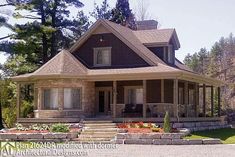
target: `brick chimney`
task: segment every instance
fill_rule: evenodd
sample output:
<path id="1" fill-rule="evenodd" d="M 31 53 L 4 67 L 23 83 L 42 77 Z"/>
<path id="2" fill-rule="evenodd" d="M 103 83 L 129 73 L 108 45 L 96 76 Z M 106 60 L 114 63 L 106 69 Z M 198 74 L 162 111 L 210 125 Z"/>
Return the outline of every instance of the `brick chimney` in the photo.
<path id="1" fill-rule="evenodd" d="M 137 26 L 137 30 L 146 30 L 157 29 L 158 23 L 157 21 L 153 20 L 145 20 L 143 21 L 136 21 Z"/>

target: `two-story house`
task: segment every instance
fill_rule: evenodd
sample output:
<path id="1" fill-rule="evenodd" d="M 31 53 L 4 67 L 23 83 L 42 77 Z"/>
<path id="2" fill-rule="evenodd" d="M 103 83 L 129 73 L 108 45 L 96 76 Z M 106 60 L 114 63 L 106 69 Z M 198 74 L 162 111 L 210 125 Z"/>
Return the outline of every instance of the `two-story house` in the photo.
<path id="1" fill-rule="evenodd" d="M 185 121 L 194 121 L 204 119 L 214 120 L 219 119 L 220 113 L 220 90 L 221 82 L 218 80 L 199 75 L 193 72 L 179 61 L 175 57 L 175 51 L 180 48 L 180 44 L 175 29 L 157 29 L 157 24 L 154 20 L 139 22 L 139 26 L 137 30 L 133 30 L 111 22 L 106 20 L 99 20 L 68 50 L 63 50 L 36 71 L 31 73 L 11 78 L 18 83 L 18 95 L 17 108 L 18 122 L 26 121 L 20 115 L 21 108 L 20 89 L 24 84 L 34 84 L 34 121 L 53 121 L 68 122 L 79 121 L 80 118 L 96 118 L 103 117 L 117 121 L 121 121 L 126 118 L 134 120 L 141 120 L 162 121 L 166 110 L 170 113 L 172 120 Z M 206 105 L 206 90 L 210 90 L 211 101 L 210 106 Z M 215 92 L 218 92 L 218 104 L 214 102 Z M 203 95 L 202 100 L 199 100 L 199 94 Z"/>

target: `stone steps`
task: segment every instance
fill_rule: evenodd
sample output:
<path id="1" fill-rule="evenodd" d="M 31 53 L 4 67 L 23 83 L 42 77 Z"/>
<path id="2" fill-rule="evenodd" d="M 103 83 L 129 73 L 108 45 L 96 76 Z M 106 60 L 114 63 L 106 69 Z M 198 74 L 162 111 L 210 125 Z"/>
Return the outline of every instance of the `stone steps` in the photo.
<path id="1" fill-rule="evenodd" d="M 116 135 L 118 130 L 116 126 L 116 124 L 111 121 L 101 120 L 91 120 L 87 121 L 84 121 L 84 127 L 79 137 L 76 141 L 85 142 L 110 142 L 114 139 Z"/>
<path id="2" fill-rule="evenodd" d="M 114 134 L 89 134 L 91 135 L 87 134 L 80 134 L 80 138 L 112 138 L 116 135 Z"/>

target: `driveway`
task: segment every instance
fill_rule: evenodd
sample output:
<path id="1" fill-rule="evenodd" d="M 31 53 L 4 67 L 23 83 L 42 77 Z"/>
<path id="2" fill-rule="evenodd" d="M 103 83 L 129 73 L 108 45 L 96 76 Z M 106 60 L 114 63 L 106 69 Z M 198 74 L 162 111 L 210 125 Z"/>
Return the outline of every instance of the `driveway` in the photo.
<path id="1" fill-rule="evenodd" d="M 89 157 L 234 157 L 235 155 L 235 145 L 188 145 L 178 146 L 164 145 L 166 146 L 160 145 L 162 146 L 154 145 L 118 145 L 116 149 L 108 150 L 110 151 L 100 149 L 98 150 L 90 150 L 87 152 Z"/>

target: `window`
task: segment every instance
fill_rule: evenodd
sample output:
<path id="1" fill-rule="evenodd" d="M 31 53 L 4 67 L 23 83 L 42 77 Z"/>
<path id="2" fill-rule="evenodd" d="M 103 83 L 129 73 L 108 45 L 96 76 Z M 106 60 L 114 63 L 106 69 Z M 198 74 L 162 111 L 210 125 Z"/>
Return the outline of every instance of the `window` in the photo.
<path id="1" fill-rule="evenodd" d="M 81 90 L 77 88 L 64 88 L 64 109 L 81 109 Z"/>
<path id="2" fill-rule="evenodd" d="M 126 103 L 129 104 L 143 104 L 143 88 L 138 87 L 140 88 L 135 87 L 131 87 L 127 89 L 126 92 Z"/>
<path id="3" fill-rule="evenodd" d="M 50 89 L 44 89 L 44 93 L 43 97 L 44 101 L 43 99 L 44 105 L 44 109 L 57 109 L 58 107 L 58 92 L 59 94 L 58 88 L 52 88 Z"/>
<path id="4" fill-rule="evenodd" d="M 168 63 L 173 63 L 173 47 L 174 46 L 170 45 L 168 47 Z"/>
<path id="5" fill-rule="evenodd" d="M 111 65 L 111 47 L 106 47 L 102 48 L 94 48 L 94 66 L 106 66 Z"/>

